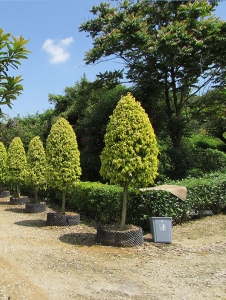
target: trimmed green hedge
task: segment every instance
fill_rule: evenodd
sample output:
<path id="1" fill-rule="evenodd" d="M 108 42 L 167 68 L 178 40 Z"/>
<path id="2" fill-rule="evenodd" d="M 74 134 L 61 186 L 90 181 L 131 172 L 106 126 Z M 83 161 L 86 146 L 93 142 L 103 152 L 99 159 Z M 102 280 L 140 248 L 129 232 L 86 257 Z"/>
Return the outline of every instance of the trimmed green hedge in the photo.
<path id="1" fill-rule="evenodd" d="M 182 201 L 167 191 L 158 191 L 154 190 L 142 192 L 132 189 L 129 190 L 128 206 L 127 213 L 127 224 L 132 224 L 141 226 L 145 229 L 149 229 L 149 217 L 154 216 L 169 216 L 173 218 L 173 224 L 180 223 L 189 220 L 194 212 L 201 217 L 203 211 L 209 209 L 216 213 L 220 213 L 226 206 L 226 196 L 225 192 L 226 186 L 226 174 L 209 174 L 209 176 L 201 179 L 193 178 L 185 180 L 167 183 L 177 185 L 186 186 L 188 190 L 187 201 Z M 101 223 L 110 223 L 119 222 L 121 216 L 122 194 L 122 188 L 120 187 L 106 184 L 86 182 L 81 182 L 74 190 L 67 195 L 67 203 L 75 210 L 81 214 Z"/>
<path id="2" fill-rule="evenodd" d="M 113 222 L 119 222 L 121 215 L 121 210 L 122 188 L 112 185 L 104 184 L 97 182 L 80 182 L 74 189 L 74 190 L 67 194 L 67 202 L 72 208 L 76 210 L 80 213 L 89 217 L 98 222 L 104 222 L 108 223 Z"/>

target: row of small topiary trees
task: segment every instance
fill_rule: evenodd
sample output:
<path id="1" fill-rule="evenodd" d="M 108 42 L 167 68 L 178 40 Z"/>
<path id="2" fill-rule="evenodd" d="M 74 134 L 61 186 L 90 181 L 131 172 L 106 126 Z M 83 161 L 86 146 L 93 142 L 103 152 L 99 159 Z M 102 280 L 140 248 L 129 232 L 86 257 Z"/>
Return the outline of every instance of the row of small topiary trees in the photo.
<path id="1" fill-rule="evenodd" d="M 16 186 L 17 197 L 20 198 L 20 186 L 24 184 L 28 185 L 33 189 L 36 203 L 38 200 L 38 191 L 47 189 L 47 185 L 60 190 L 63 192 L 62 213 L 65 213 L 65 198 L 66 190 L 76 184 L 81 173 L 79 154 L 75 133 L 66 119 L 60 118 L 52 127 L 51 131 L 47 139 L 46 152 L 45 152 L 42 141 L 39 136 L 34 137 L 29 144 L 27 155 L 26 154 L 21 140 L 19 137 L 15 137 L 11 142 L 7 152 L 4 145 L 4 144 L 0 142 L 0 180 L 3 189 L 3 184 L 9 182 Z"/>
<path id="2" fill-rule="evenodd" d="M 121 98 L 110 119 L 106 132 L 104 140 L 105 146 L 101 155 L 101 168 L 100 173 L 106 179 L 110 179 L 111 183 L 123 186 L 123 202 L 121 220 L 121 230 L 125 227 L 127 201 L 128 195 L 128 186 L 144 187 L 153 182 L 157 174 L 158 164 L 158 150 L 157 143 L 153 128 L 147 115 L 141 106 L 129 92 L 127 95 Z M 16 184 L 18 197 L 20 196 L 20 184 L 27 182 L 33 189 L 35 193 L 35 199 L 38 200 L 38 191 L 45 188 L 48 185 L 63 192 L 62 213 L 65 214 L 65 202 L 66 192 L 71 189 L 77 184 L 81 174 L 80 157 L 75 133 L 68 121 L 63 118 L 59 118 L 53 125 L 46 142 L 46 153 L 39 137 L 34 137 L 29 144 L 28 151 L 26 156 L 22 142 L 19 137 L 14 138 L 9 146 L 7 155 L 3 145 L 1 142 L 0 180 L 4 182 L 6 180 Z"/>

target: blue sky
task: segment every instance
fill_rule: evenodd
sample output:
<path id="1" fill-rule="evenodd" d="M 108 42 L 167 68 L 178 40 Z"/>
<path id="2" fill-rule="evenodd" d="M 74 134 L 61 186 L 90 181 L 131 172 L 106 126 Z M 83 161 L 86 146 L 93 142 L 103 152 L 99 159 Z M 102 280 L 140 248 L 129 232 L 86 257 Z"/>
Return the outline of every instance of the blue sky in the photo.
<path id="1" fill-rule="evenodd" d="M 64 88 L 73 86 L 85 73 L 88 80 L 93 81 L 98 73 L 107 70 L 113 70 L 118 68 L 117 64 L 113 62 L 103 63 L 96 66 L 85 66 L 83 59 L 84 53 L 92 47 L 92 39 L 86 37 L 86 33 L 78 30 L 79 25 L 93 17 L 89 11 L 95 3 L 97 6 L 102 0 L 28 0 L 20 1 L 0 0 L 0 5 L 1 17 L 0 26 L 5 33 L 9 32 L 14 36 L 18 36 L 22 35 L 25 39 L 30 39 L 27 48 L 33 53 L 29 54 L 28 60 L 21 60 L 22 64 L 14 75 L 22 75 L 24 91 L 13 103 L 12 110 L 5 105 L 1 107 L 3 112 L 10 117 L 18 116 L 22 117 L 35 114 L 37 112 L 42 113 L 51 106 L 48 101 L 48 94 L 64 94 Z M 216 9 L 216 15 L 226 21 L 226 1 L 222 1 Z M 115 2 L 108 0 L 113 4 Z"/>

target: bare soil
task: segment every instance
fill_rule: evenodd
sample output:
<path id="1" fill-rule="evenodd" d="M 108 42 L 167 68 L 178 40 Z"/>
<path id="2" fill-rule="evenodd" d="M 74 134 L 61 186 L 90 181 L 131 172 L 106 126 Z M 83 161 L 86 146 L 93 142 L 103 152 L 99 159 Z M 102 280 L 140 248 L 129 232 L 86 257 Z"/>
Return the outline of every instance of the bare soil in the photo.
<path id="1" fill-rule="evenodd" d="M 153 243 L 150 232 L 144 234 L 145 242 L 142 247 L 126 248 L 111 247 L 95 244 L 96 229 L 90 225 L 82 223 L 76 226 L 66 227 L 54 227 L 46 226 L 46 212 L 51 211 L 49 207 L 45 213 L 29 214 L 24 212 L 24 206 L 9 205 L 9 200 L 5 198 L 0 198 L 0 300 L 51 300 L 60 299 L 64 300 L 79 299 L 137 299 L 169 300 L 174 299 L 179 300 L 226 299 L 226 215 L 220 215 L 208 217 L 173 227 L 172 244 Z"/>

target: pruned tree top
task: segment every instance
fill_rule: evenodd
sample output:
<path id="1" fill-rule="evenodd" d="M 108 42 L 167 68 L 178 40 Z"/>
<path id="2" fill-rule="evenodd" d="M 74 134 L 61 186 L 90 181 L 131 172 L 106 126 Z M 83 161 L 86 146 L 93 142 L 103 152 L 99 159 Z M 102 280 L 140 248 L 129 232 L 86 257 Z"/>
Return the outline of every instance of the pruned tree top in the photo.
<path id="1" fill-rule="evenodd" d="M 107 179 L 110 179 L 111 183 L 121 184 L 122 185 L 126 182 L 130 183 L 136 186 L 146 186 L 154 181 L 154 179 L 157 175 L 158 163 L 157 157 L 159 152 L 158 149 L 155 134 L 147 114 L 141 106 L 129 92 L 126 96 L 122 97 L 110 118 L 110 122 L 108 123 L 104 140 L 105 146 L 101 154 L 101 168 L 100 172 L 103 177 Z"/>
<path id="2" fill-rule="evenodd" d="M 26 180 L 27 170 L 27 162 L 26 155 L 23 144 L 20 138 L 19 137 L 15 137 L 11 142 L 8 149 L 7 158 L 7 170 L 9 177 L 10 180 L 15 183 L 21 183 L 25 181 Z"/>
<path id="3" fill-rule="evenodd" d="M 28 148 L 27 156 L 28 170 L 28 182 L 32 187 L 35 190 L 42 190 L 46 188 L 46 166 L 47 168 L 46 160 L 46 156 L 42 141 L 41 140 L 39 136 L 35 136 L 30 142 Z"/>
<path id="4" fill-rule="evenodd" d="M 47 179 L 53 188 L 56 188 L 62 191 L 66 191 L 66 190 L 74 185 L 78 181 L 81 174 L 80 161 L 80 154 L 78 148 L 75 132 L 74 132 L 72 127 L 66 119 L 60 117 L 53 125 L 47 139 L 46 146 L 47 172 Z"/>

